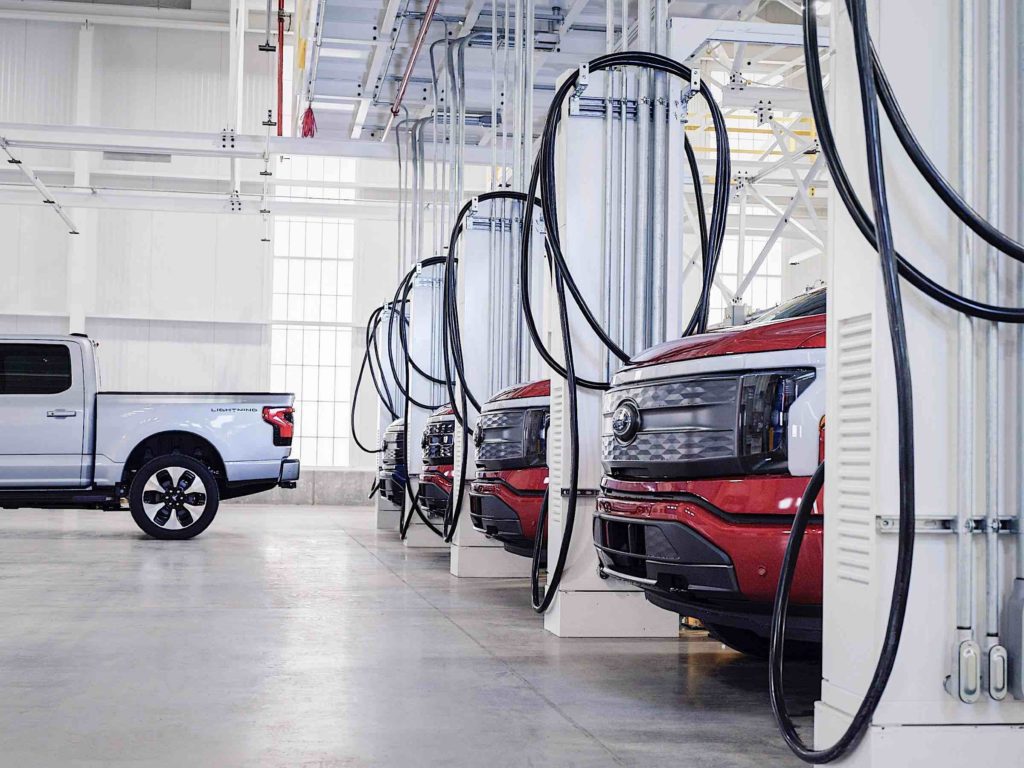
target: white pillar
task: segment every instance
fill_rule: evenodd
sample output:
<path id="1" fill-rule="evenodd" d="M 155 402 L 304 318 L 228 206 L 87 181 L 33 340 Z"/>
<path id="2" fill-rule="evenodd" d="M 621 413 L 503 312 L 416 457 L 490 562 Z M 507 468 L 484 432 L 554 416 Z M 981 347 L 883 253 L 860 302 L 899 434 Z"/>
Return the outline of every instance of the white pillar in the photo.
<path id="1" fill-rule="evenodd" d="M 468 218 L 462 236 L 458 269 L 458 293 L 460 333 L 466 366 L 467 384 L 481 405 L 495 393 L 490 391 L 487 347 L 492 326 L 498 320 L 496 295 L 490 290 L 491 261 L 498 256 L 490 251 L 491 233 L 489 229 L 474 229 Z M 477 476 L 475 444 L 464 445 L 461 428 L 456 426 L 453 493 L 458 490 L 463 450 L 467 451 L 466 480 L 460 519 L 452 540 L 450 570 L 453 575 L 463 577 L 500 577 L 529 576 L 531 560 L 506 552 L 500 542 L 486 537 L 472 527 L 469 512 L 469 483 Z M 501 205 L 484 201 L 476 218 L 484 219 L 498 215 Z M 479 415 L 469 402 L 471 426 Z M 510 329 L 504 327 L 503 332 L 510 333 Z"/>
<path id="2" fill-rule="evenodd" d="M 593 543 L 594 494 L 601 480 L 601 393 L 579 389 L 579 494 L 570 550 L 558 592 L 544 618 L 545 629 L 561 637 L 677 637 L 680 617 L 674 613 L 657 608 L 645 600 L 643 592 L 618 580 L 601 578 L 597 571 L 598 562 Z M 602 251 L 604 183 L 603 171 L 604 121 L 597 119 L 570 116 L 566 105 L 557 148 L 560 235 L 566 261 L 584 296 L 597 308 L 601 289 L 600 255 Z M 553 373 L 551 377 L 551 421 L 548 434 L 549 478 L 548 569 L 554 569 L 565 527 L 566 499 L 562 495 L 569 485 L 569 408 L 566 381 Z M 581 318 L 571 312 L 570 321 L 578 376 L 601 380 L 604 376 L 604 350 Z M 562 360 L 562 345 L 554 286 L 547 288 L 546 340 L 556 359 Z M 595 93 L 603 92 L 603 72 L 591 73 L 589 87 Z"/>

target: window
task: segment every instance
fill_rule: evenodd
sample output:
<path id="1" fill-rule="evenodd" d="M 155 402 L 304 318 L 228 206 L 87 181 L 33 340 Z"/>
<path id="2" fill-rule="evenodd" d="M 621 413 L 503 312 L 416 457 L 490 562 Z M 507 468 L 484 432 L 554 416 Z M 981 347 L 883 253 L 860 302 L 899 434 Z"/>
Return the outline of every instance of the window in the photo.
<path id="1" fill-rule="evenodd" d="M 781 301 L 782 281 L 782 247 L 781 239 L 775 242 L 744 291 L 741 299 L 753 312 L 775 306 Z M 744 245 L 744 254 L 739 258 L 739 239 L 735 236 L 726 236 L 720 259 L 718 274 L 725 286 L 731 291 L 735 291 L 740 282 L 751 268 L 767 242 L 768 237 L 746 235 Z M 709 319 L 712 324 L 723 320 L 730 302 L 718 288 L 712 291 Z"/>
<path id="2" fill-rule="evenodd" d="M 60 393 L 70 389 L 72 381 L 70 350 L 64 345 L 21 344 L 0 344 L 0 394 L 11 395 L 44 395 Z"/>
<path id="3" fill-rule="evenodd" d="M 309 466 L 331 467 L 347 465 L 349 461 L 353 291 L 354 221 L 339 218 L 275 217 L 274 235 L 271 360 L 272 389 L 294 392 L 296 396 L 296 428 L 292 454 Z"/>

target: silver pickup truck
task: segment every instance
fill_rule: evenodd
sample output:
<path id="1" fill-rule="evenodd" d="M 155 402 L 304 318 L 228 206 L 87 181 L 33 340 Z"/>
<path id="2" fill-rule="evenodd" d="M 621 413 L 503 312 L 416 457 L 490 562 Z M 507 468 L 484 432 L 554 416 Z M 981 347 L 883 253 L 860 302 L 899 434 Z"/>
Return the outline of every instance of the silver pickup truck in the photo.
<path id="1" fill-rule="evenodd" d="M 204 531 L 214 519 L 220 500 L 259 492 L 278 486 L 294 488 L 299 476 L 299 461 L 289 458 L 294 428 L 293 394 L 100 392 L 95 343 L 84 336 L 14 336 L 0 336 L 0 507 L 79 508 L 121 509 L 126 501 L 135 522 L 146 534 L 161 539 L 188 539 Z"/>

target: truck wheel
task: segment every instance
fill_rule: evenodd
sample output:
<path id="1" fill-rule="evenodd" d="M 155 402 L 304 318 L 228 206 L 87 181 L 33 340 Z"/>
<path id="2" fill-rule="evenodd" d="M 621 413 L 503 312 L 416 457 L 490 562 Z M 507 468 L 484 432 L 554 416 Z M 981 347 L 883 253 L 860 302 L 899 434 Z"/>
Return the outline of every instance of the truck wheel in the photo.
<path id="1" fill-rule="evenodd" d="M 749 630 L 722 625 L 704 624 L 713 637 L 736 651 L 760 659 L 769 659 L 770 640 Z M 821 645 L 810 642 L 797 640 L 787 640 L 785 644 L 785 658 L 792 661 L 821 659 Z"/>
<path id="2" fill-rule="evenodd" d="M 129 507 L 135 523 L 148 535 L 158 539 L 189 539 L 203 532 L 213 521 L 219 506 L 219 489 L 215 478 L 204 464 L 188 456 L 173 454 L 156 458 L 148 462 L 134 475 L 129 492 Z"/>

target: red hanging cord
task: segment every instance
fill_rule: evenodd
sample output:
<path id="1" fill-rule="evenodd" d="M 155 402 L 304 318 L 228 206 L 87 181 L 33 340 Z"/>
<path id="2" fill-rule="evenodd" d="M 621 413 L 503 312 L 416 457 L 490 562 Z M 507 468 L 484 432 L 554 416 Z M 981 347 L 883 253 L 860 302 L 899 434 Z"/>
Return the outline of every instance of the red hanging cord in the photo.
<path id="1" fill-rule="evenodd" d="M 301 129 L 301 134 L 303 138 L 311 138 L 315 136 L 317 128 L 315 116 L 312 107 L 309 105 L 303 115 Z"/>

